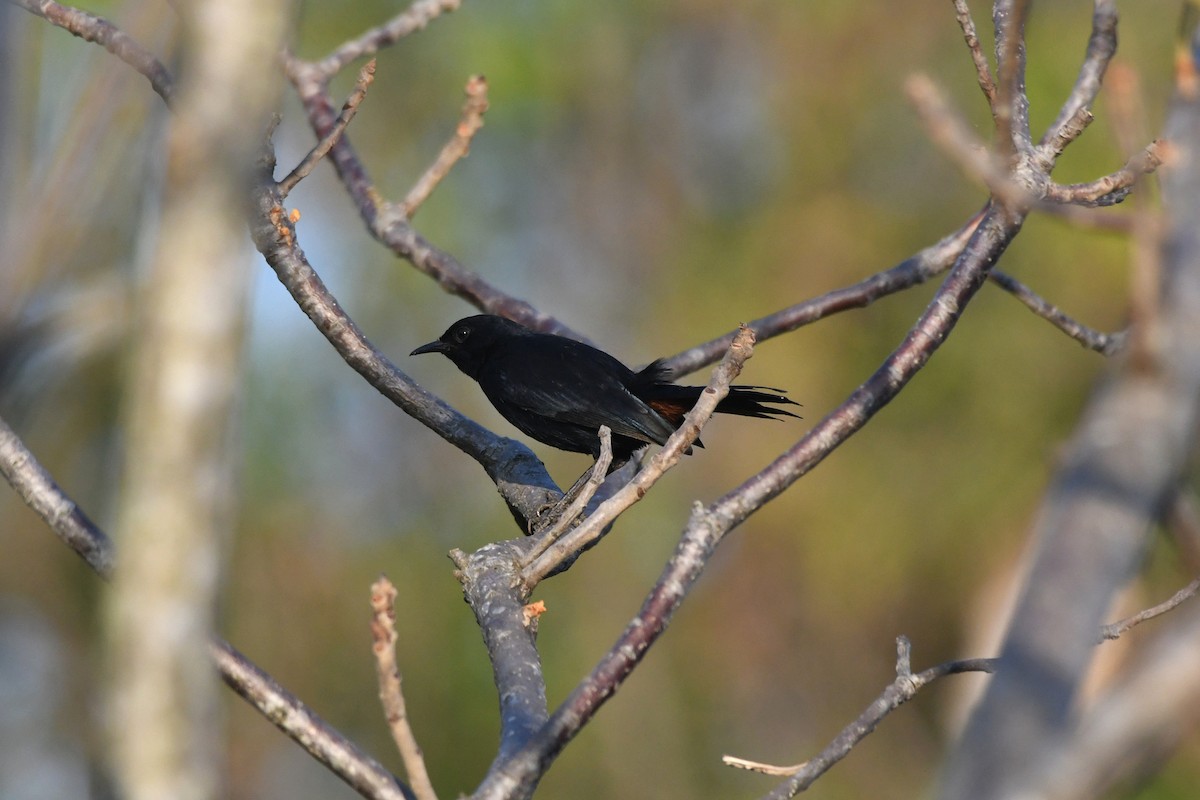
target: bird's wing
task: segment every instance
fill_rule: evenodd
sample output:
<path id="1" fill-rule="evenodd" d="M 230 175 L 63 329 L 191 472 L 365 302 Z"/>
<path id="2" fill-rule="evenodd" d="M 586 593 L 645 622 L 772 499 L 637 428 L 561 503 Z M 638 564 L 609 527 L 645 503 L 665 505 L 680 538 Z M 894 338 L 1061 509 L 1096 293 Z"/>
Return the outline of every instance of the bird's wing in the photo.
<path id="1" fill-rule="evenodd" d="M 662 445 L 675 429 L 649 406 L 629 391 L 624 382 L 633 376 L 632 371 L 608 354 L 586 345 L 559 337 L 539 337 L 532 343 L 527 340 L 511 352 L 495 353 L 480 380 L 486 391 L 495 391 L 494 400 L 513 404 L 526 411 L 593 430 L 607 424 L 614 434 Z"/>

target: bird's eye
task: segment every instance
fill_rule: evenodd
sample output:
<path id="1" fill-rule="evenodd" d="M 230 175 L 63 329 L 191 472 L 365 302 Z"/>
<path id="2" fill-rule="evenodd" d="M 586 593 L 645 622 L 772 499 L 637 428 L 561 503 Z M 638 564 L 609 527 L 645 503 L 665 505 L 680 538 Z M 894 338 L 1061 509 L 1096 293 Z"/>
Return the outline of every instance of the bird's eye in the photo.
<path id="1" fill-rule="evenodd" d="M 454 341 L 461 344 L 465 342 L 469 336 L 471 331 L 469 327 L 464 326 L 454 330 L 452 337 Z"/>

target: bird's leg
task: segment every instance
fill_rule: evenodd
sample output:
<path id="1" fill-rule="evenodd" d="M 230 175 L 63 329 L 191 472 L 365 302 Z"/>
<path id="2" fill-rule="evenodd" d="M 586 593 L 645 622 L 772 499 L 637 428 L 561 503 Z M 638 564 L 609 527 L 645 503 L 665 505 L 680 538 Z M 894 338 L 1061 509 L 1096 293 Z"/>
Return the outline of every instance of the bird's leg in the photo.
<path id="1" fill-rule="evenodd" d="M 570 489 L 556 502 L 542 507 L 539 511 L 535 522 L 531 523 L 531 534 L 540 538 L 539 542 L 527 555 L 528 562 L 537 557 L 566 532 L 581 516 L 589 503 L 606 478 L 606 473 L 599 461 L 581 475 Z"/>
<path id="2" fill-rule="evenodd" d="M 531 534 L 544 535 L 546 547 L 555 540 L 581 515 L 609 472 L 623 464 L 624 460 L 614 465 L 611 447 L 611 433 L 607 425 L 599 428 L 600 452 L 594 465 L 582 474 L 559 500 L 540 509 L 535 521 L 531 522 Z"/>

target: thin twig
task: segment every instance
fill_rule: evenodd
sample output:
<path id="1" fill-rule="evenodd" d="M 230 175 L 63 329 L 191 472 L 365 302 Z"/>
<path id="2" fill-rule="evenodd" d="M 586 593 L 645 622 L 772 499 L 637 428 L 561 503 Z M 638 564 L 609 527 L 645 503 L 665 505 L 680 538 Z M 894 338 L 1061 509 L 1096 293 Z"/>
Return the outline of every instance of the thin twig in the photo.
<path id="1" fill-rule="evenodd" d="M 343 105 L 341 111 L 333 125 L 329 130 L 297 166 L 278 184 L 281 197 L 286 198 L 299 182 L 310 174 L 320 160 L 325 157 L 342 135 L 353 118 L 374 79 L 376 68 L 376 59 L 371 59 L 360 70 L 354 89 Z"/>
<path id="2" fill-rule="evenodd" d="M 393 775 L 386 768 L 317 714 L 296 696 L 279 685 L 275 680 L 227 642 L 215 637 L 210 641 L 210 653 L 225 684 L 257 710 L 277 728 L 362 796 L 371 800 L 417 800 L 412 790 Z"/>
<path id="3" fill-rule="evenodd" d="M 806 766 L 808 762 L 802 762 L 798 764 L 785 766 L 775 765 L 726 754 L 722 756 L 722 762 L 727 766 L 775 777 L 785 777 L 797 774 Z"/>
<path id="4" fill-rule="evenodd" d="M 1089 108 L 1081 108 L 1064 123 L 1057 127 L 1053 135 L 1046 143 L 1042 151 L 1044 156 L 1054 159 L 1061 155 L 1069 144 L 1080 136 L 1090 125 L 1094 120 L 1094 116 Z"/>
<path id="5" fill-rule="evenodd" d="M 575 497 L 546 531 L 535 529 L 534 533 L 539 541 L 530 552 L 529 559 L 534 558 L 559 539 L 568 528 L 585 510 L 599 488 L 604 482 L 612 461 L 611 431 L 608 426 L 602 425 L 599 429 L 600 451 L 597 459 Z M 571 490 L 563 498 L 570 496 Z"/>
<path id="6" fill-rule="evenodd" d="M 424 28 L 433 20 L 445 13 L 457 10 L 461 4 L 461 0 L 416 0 L 410 7 L 384 24 L 371 29 L 359 36 L 342 44 L 328 56 L 315 64 L 326 81 L 354 60 L 366 55 L 371 55 Z"/>
<path id="7" fill-rule="evenodd" d="M 80 9 L 47 0 L 9 0 L 15 4 L 86 41 L 99 44 L 148 80 L 154 91 L 170 106 L 174 92 L 174 80 L 170 72 L 160 60 L 132 37 L 105 19 Z"/>
<path id="8" fill-rule="evenodd" d="M 1027 209 L 1034 199 L 1027 190 L 1013 181 L 1006 163 L 994 155 L 959 114 L 953 110 L 936 84 L 926 75 L 919 73 L 909 77 L 905 84 L 906 93 L 928 134 L 935 144 L 954 161 L 967 176 L 984 184 L 992 195 L 1005 204 L 1017 209 Z"/>
<path id="9" fill-rule="evenodd" d="M 1089 207 L 1113 205 L 1122 201 L 1141 178 L 1156 171 L 1168 156 L 1170 148 L 1165 140 L 1156 140 L 1134 155 L 1119 171 L 1092 181 L 1068 185 L 1049 183 L 1046 189 L 1045 200 L 1049 202 L 1080 205 Z"/>
<path id="10" fill-rule="evenodd" d="M 896 678 L 855 720 L 848 725 L 818 754 L 806 762 L 790 767 L 776 767 L 727 756 L 722 759 L 730 766 L 752 769 L 773 776 L 786 775 L 790 778 L 765 796 L 763 800 L 781 800 L 792 797 L 811 786 L 815 781 L 852 751 L 855 746 L 876 729 L 885 717 L 915 696 L 922 688 L 945 676 L 973 672 L 991 673 L 996 669 L 995 659 L 967 659 L 947 662 L 915 674 L 910 671 L 911 645 L 906 637 L 897 637 Z"/>
<path id="11" fill-rule="evenodd" d="M 870 377 L 843 402 L 772 463 L 710 506 L 709 513 L 722 522 L 723 529 L 731 529 L 814 468 L 895 397 L 924 366 L 950 334 L 970 301 L 985 281 L 987 274 L 1019 230 L 1023 218 L 1011 218 L 1009 209 L 991 205 L 948 276 L 903 341 Z"/>
<path id="12" fill-rule="evenodd" d="M 779 766 L 728 755 L 722 757 L 726 765 L 772 776 L 794 776 L 790 780 L 768 794 L 764 800 L 780 800 L 791 797 L 806 789 L 835 764 L 843 758 L 888 715 L 913 697 L 918 691 L 941 677 L 969 672 L 994 673 L 999 665 L 999 658 L 962 659 L 944 663 L 917 674 L 911 672 L 911 644 L 905 636 L 897 638 L 896 679 L 865 710 L 816 756 L 797 765 Z M 1096 644 L 1115 639 L 1140 623 L 1166 613 L 1200 592 L 1200 578 L 1197 578 L 1167 601 L 1118 622 L 1103 626 Z"/>
<path id="13" fill-rule="evenodd" d="M 743 324 L 722 362 L 716 369 L 693 409 L 685 417 L 684 422 L 667 441 L 661 450 L 653 455 L 630 482 L 597 508 L 587 519 L 557 542 L 551 542 L 539 547 L 527 561 L 523 574 L 527 586 L 532 587 L 572 555 L 592 545 L 612 521 L 645 496 L 647 492 L 668 470 L 675 466 L 698 437 L 702 428 L 714 412 L 717 405 L 728 393 L 729 386 L 753 351 L 754 336 L 751 330 Z"/>
<path id="14" fill-rule="evenodd" d="M 104 580 L 111 579 L 114 567 L 114 549 L 110 539 L 60 488 L 12 429 L 0 418 L 0 472 L 25 503 L 47 522 L 52 531 L 72 550 L 77 554 Z"/>
<path id="15" fill-rule="evenodd" d="M 923 283 L 950 268 L 961 252 L 982 218 L 982 212 L 973 216 L 957 230 L 898 264 L 851 285 L 837 289 L 793 305 L 747 323 L 754 332 L 758 343 L 813 323 L 839 312 L 867 307 L 879 299 Z M 734 330 L 660 361 L 673 379 L 688 374 L 718 361 L 727 350 L 738 331 Z"/>
<path id="16" fill-rule="evenodd" d="M 977 76 L 978 83 L 994 115 L 997 98 L 997 90 L 986 56 L 979 41 L 975 25 L 968 6 L 966 0 L 954 0 L 956 18 L 962 30 L 965 42 L 970 52 Z"/>
<path id="17" fill-rule="evenodd" d="M 468 155 L 473 137 L 483 125 L 483 116 L 488 109 L 487 82 L 483 75 L 473 75 L 467 82 L 465 92 L 467 99 L 463 107 L 459 123 L 452 138 L 447 142 L 435 160 L 411 189 L 401 204 L 401 213 L 410 220 L 419 208 L 458 160 Z"/>
<path id="18" fill-rule="evenodd" d="M 434 279 L 444 291 L 462 298 L 484 312 L 504 316 L 539 331 L 555 333 L 586 342 L 584 337 L 550 315 L 540 311 L 529 303 L 505 292 L 462 264 L 449 253 L 435 246 L 417 232 L 396 204 L 385 202 L 347 138 L 343 136 L 331 150 L 332 162 L 343 185 L 368 230 L 379 242 L 420 271 Z M 284 57 L 285 69 L 304 107 L 311 126 L 318 137 L 324 137 L 336 119 L 323 74 L 318 67 L 295 58 Z"/>
<path id="19" fill-rule="evenodd" d="M 1141 623 L 1167 613 L 1194 596 L 1200 591 L 1200 578 L 1196 578 L 1165 601 L 1131 616 L 1113 623 L 1105 625 L 1101 630 L 1100 640 L 1114 640 Z"/>
<path id="20" fill-rule="evenodd" d="M 1087 44 L 1086 53 L 1073 89 L 1061 108 L 1058 117 L 1042 137 L 1039 147 L 1044 157 L 1050 162 L 1057 158 L 1082 131 L 1076 124 L 1082 114 L 1090 115 L 1090 109 L 1098 94 L 1107 68 L 1116 51 L 1118 14 L 1115 0 L 1094 0 L 1092 31 Z"/>
<path id="21" fill-rule="evenodd" d="M 1138 646 L 1137 658 L 1122 666 L 1120 677 L 1094 696 L 1090 692 L 1085 707 L 1073 712 L 1068 730 L 1055 741 L 1038 787 L 1033 791 L 1018 790 L 1018 795 L 1029 800 L 1094 800 L 1106 797 L 1130 796 L 1131 787 L 1151 781 L 1163 773 L 1173 755 L 1185 753 L 1195 739 L 1196 709 L 1200 707 L 1200 614 L 1192 608 L 1177 614 L 1170 624 Z"/>
<path id="22" fill-rule="evenodd" d="M 1025 46 L 1024 31 L 1031 0 L 996 0 L 993 7 L 993 18 L 997 67 L 997 101 L 994 107 L 996 146 L 1000 157 L 1007 162 L 1013 156 L 1028 153 L 1032 148 L 1029 124 L 1029 102 L 1024 90 L 1025 78 Z"/>
<path id="23" fill-rule="evenodd" d="M 989 275 L 989 279 L 1019 300 L 1038 316 L 1043 318 L 1086 347 L 1106 356 L 1114 355 L 1124 348 L 1128 335 L 1124 332 L 1110 334 L 1101 332 L 1079 323 L 1016 279 L 999 270 L 993 270 Z"/>
<path id="24" fill-rule="evenodd" d="M 397 666 L 395 650 L 398 636 L 395 627 L 395 604 L 397 593 L 395 587 L 386 576 L 381 576 L 372 584 L 371 595 L 373 648 L 380 688 L 380 697 L 389 726 L 417 800 L 438 800 L 429 777 L 422 750 L 417 742 L 407 716 L 406 704 L 402 689 L 402 679 Z"/>

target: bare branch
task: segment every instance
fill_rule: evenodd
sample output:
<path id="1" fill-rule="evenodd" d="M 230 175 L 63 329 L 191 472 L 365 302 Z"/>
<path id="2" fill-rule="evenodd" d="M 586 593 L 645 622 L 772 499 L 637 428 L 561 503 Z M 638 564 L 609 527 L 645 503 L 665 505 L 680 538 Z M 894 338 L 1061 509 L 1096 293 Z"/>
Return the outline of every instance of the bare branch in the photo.
<path id="1" fill-rule="evenodd" d="M 670 469 L 675 466 L 694 442 L 722 399 L 728 394 L 729 387 L 753 352 L 754 337 L 749 328 L 742 326 L 722 362 L 712 376 L 693 409 L 686 416 L 684 422 L 668 440 L 660 451 L 655 453 L 631 481 L 601 505 L 578 526 L 557 542 L 546 537 L 532 552 L 522 572 L 527 586 L 532 587 L 574 554 L 592 545 L 618 516 L 645 496 L 648 490 Z"/>
<path id="2" fill-rule="evenodd" d="M 390 250 L 436 281 L 445 291 L 460 297 L 482 311 L 507 317 L 536 330 L 569 336 L 582 341 L 587 339 L 549 315 L 541 312 L 525 301 L 507 294 L 458 262 L 453 256 L 433 245 L 418 233 L 395 204 L 385 202 L 354 151 L 347 136 L 341 136 L 331 150 L 332 161 L 347 193 L 358 209 L 360 217 L 373 237 Z M 318 137 L 326 136 L 336 119 L 322 72 L 315 66 L 293 58 L 285 58 L 285 68 L 304 106 L 311 126 Z"/>
<path id="3" fill-rule="evenodd" d="M 528 796 L 552 761 L 594 715 L 605 701 L 613 695 L 665 629 L 673 614 L 696 581 L 719 540 L 720 529 L 704 509 L 696 508 L 671 559 L 638 613 L 592 671 L 548 719 L 529 736 L 520 748 L 495 761 L 484 781 L 472 796 L 473 800 L 502 800 Z"/>
<path id="4" fill-rule="evenodd" d="M 956 231 L 893 267 L 878 273 L 850 286 L 835 290 L 747 323 L 759 342 L 797 329 L 843 311 L 866 307 L 881 298 L 923 283 L 950 268 L 983 217 L 981 213 L 975 215 Z M 674 379 L 718 361 L 728 349 L 737 331 L 732 332 L 690 348 L 661 361 Z"/>
<path id="5" fill-rule="evenodd" d="M 1001 660 L 994 658 L 981 658 L 957 660 L 941 664 L 914 675 L 911 671 L 911 645 L 905 636 L 897 638 L 896 680 L 829 744 L 814 758 L 796 765 L 777 766 L 727 755 L 722 758 L 727 765 L 775 776 L 793 776 L 790 780 L 778 787 L 766 796 L 767 800 L 784 800 L 808 788 L 878 726 L 886 716 L 916 695 L 918 691 L 941 677 L 969 672 L 995 673 Z M 1200 591 L 1200 577 L 1165 602 L 1115 624 L 1103 626 L 1101 636 L 1096 643 L 1118 638 L 1122 633 L 1144 621 L 1166 613 Z"/>
<path id="6" fill-rule="evenodd" d="M 941 92 L 930 78 L 923 74 L 915 74 L 906 81 L 905 90 L 929 136 L 960 168 L 967 176 L 984 184 L 992 195 L 1005 204 L 1020 209 L 1027 209 L 1035 198 L 1024 188 L 1013 181 L 1008 165 L 992 153 L 960 116 L 948 104 Z"/>
<path id="7" fill-rule="evenodd" d="M 411 382 L 369 344 L 329 294 L 296 245 L 295 232 L 282 207 L 272 176 L 273 154 L 267 153 L 252 198 L 251 226 L 266 257 L 312 319 L 339 349 L 352 354 L 347 360 L 391 398 L 403 397 Z M 544 683 L 531 637 L 522 644 L 505 623 L 512 618 L 521 627 L 524 616 L 520 602 L 511 611 L 506 603 L 518 583 L 487 561 L 484 553 L 466 594 L 479 614 L 490 654 L 503 653 L 506 657 L 493 660 L 501 693 L 503 742 L 497 758 L 505 758 L 546 719 Z M 395 778 L 223 642 L 215 642 L 213 654 L 226 682 L 286 733 L 366 797 L 413 797 Z M 495 437 L 436 401 L 420 415 L 476 453 L 503 495 L 510 498 L 515 512 L 532 514 L 558 493 L 541 465 L 526 448 L 510 440 Z M 58 521 L 66 525 L 79 523 L 73 514 Z M 499 563 L 515 565 L 517 558 L 500 556 Z M 69 531 L 55 526 L 65 541 L 72 542 Z M 64 508 L 69 500 L 45 505 L 49 509 Z M 406 403 L 420 405 L 422 398 L 408 396 Z"/>
<path id="8" fill-rule="evenodd" d="M 1052 161 L 1062 154 L 1067 146 L 1081 135 L 1094 120 L 1094 116 L 1088 108 L 1081 108 L 1060 127 L 1056 131 L 1052 138 L 1047 142 L 1043 151 L 1044 156 Z"/>
<path id="9" fill-rule="evenodd" d="M 1011 156 L 1027 154 L 1032 148 L 1029 121 L 1029 103 L 1025 91 L 1025 73 L 1026 59 L 1024 29 L 1029 12 L 1030 0 L 996 0 L 993 6 L 993 19 L 997 68 L 997 101 L 993 107 L 996 132 L 996 145 L 1002 159 L 1008 160 Z"/>
<path id="10" fill-rule="evenodd" d="M 993 673 L 996 667 L 996 659 L 969 659 L 947 662 L 915 674 L 911 672 L 910 663 L 911 645 L 905 636 L 897 638 L 897 652 L 896 679 L 851 723 L 844 728 L 817 756 L 793 768 L 776 768 L 782 770 L 793 769 L 790 778 L 765 796 L 763 800 L 785 800 L 808 788 L 820 777 L 848 754 L 858 743 L 875 730 L 882 720 L 901 705 L 909 701 L 925 686 L 945 676 L 970 672 Z M 730 756 L 724 758 L 728 765 Z"/>
<path id="11" fill-rule="evenodd" d="M 377 60 L 371 59 L 360 71 L 354 89 L 342 107 L 341 112 L 328 132 L 287 176 L 279 182 L 279 190 L 281 197 L 286 198 L 299 182 L 308 175 L 327 154 L 341 136 L 356 113 L 374 78 Z"/>
<path id="12" fill-rule="evenodd" d="M 236 649 L 220 639 L 212 639 L 209 650 L 223 681 L 281 731 L 362 796 L 371 800 L 417 800 L 412 791 L 381 765 L 304 704 L 300 699 L 283 688 Z"/>
<path id="13" fill-rule="evenodd" d="M 988 210 L 958 259 L 954 268 L 902 343 L 869 378 L 795 444 L 767 467 L 713 504 L 711 513 L 731 528 L 738 524 L 815 467 L 896 396 L 927 361 L 950 333 L 968 303 L 986 279 L 987 273 L 1019 229 L 1022 219 L 1009 217 L 1007 210 L 993 205 Z"/>
<path id="14" fill-rule="evenodd" d="M 44 520 L 55 534 L 105 580 L 111 580 L 114 566 L 114 550 L 110 539 L 60 488 L 12 429 L 0 418 L 0 472 L 25 503 Z"/>
<path id="15" fill-rule="evenodd" d="M 545 529 L 537 528 L 533 531 L 539 543 L 530 554 L 530 558 L 539 555 L 562 535 L 567 529 L 585 510 L 597 491 L 604 482 L 613 458 L 611 442 L 611 431 L 605 424 L 599 427 L 600 450 L 599 455 L 593 466 L 584 476 L 577 492 L 573 486 L 564 496 L 563 501 L 568 500 L 574 491 L 575 496 L 558 517 Z"/>
<path id="16" fill-rule="evenodd" d="M 1039 145 L 1042 157 L 1052 161 L 1062 154 L 1067 145 L 1074 141 L 1082 131 L 1077 121 L 1085 115 L 1090 118 L 1090 109 L 1098 94 L 1107 68 L 1116 51 L 1118 14 L 1115 0 L 1095 0 L 1094 5 L 1092 31 L 1087 44 L 1086 53 L 1073 89 L 1061 108 L 1057 118 L 1044 134 Z"/>
<path id="17" fill-rule="evenodd" d="M 438 800 L 429 777 L 422 751 L 417 742 L 407 716 L 406 704 L 402 689 L 402 681 L 396 662 L 395 602 L 397 593 L 395 587 L 385 576 L 381 576 L 371 587 L 372 626 L 373 649 L 380 687 L 380 697 L 391 732 L 400 754 L 417 800 Z"/>
<path id="18" fill-rule="evenodd" d="M 487 83 L 483 75 L 475 75 L 468 80 L 465 90 L 467 97 L 455 134 L 446 144 L 435 161 L 420 178 L 401 203 L 400 212 L 407 218 L 411 218 L 457 161 L 468 154 L 471 141 L 483 124 L 483 115 L 488 110 Z"/>
<path id="19" fill-rule="evenodd" d="M 537 620 L 526 608 L 527 595 L 520 574 L 520 563 L 533 540 L 523 536 L 517 540 L 489 544 L 468 555 L 456 550 L 449 555 L 458 568 L 456 575 L 463 587 L 465 599 L 475 615 L 484 639 L 500 704 L 500 745 L 492 767 L 504 763 L 523 748 L 545 724 L 548 714 L 545 683 L 539 654 L 535 644 Z"/>
<path id="20" fill-rule="evenodd" d="M 1050 303 L 1016 279 L 998 270 L 993 270 L 989 275 L 989 279 L 1018 299 L 1036 314 L 1049 322 L 1086 347 L 1107 356 L 1112 356 L 1124 348 L 1128 335 L 1124 332 L 1109 334 L 1100 332 L 1081 324 L 1064 313 L 1056 306 Z"/>
<path id="21" fill-rule="evenodd" d="M 445 13 L 457 10 L 461 4 L 461 0 L 415 0 L 410 7 L 384 24 L 371 29 L 360 36 L 341 45 L 332 53 L 315 65 L 326 81 L 354 60 L 367 55 L 371 55 L 426 27 L 430 22 Z"/>
<path id="22" fill-rule="evenodd" d="M 1171 623 L 1141 648 L 1137 658 L 1110 689 L 1083 708 L 1061 752 L 1054 753 L 1044 784 L 1022 796 L 1033 800 L 1081 800 L 1117 796 L 1116 787 L 1139 783 L 1162 765 L 1166 755 L 1185 747 L 1197 724 L 1196 710 L 1200 703 L 1200 614 L 1195 605 L 1172 617 Z"/>
<path id="23" fill-rule="evenodd" d="M 100 45 L 147 79 L 156 93 L 170 106 L 174 91 L 174 79 L 164 64 L 132 37 L 105 19 L 76 8 L 48 0 L 9 0 L 15 4 L 86 41 Z"/>
<path id="24" fill-rule="evenodd" d="M 994 115 L 997 99 L 997 89 L 985 54 L 978 38 L 975 25 L 968 6 L 966 0 L 953 0 L 955 8 L 956 18 L 961 28 L 975 67 L 978 83 Z"/>
<path id="25" fill-rule="evenodd" d="M 1143 622 L 1150 620 L 1169 612 L 1200 592 L 1200 578 L 1196 578 L 1165 601 L 1131 616 L 1113 623 L 1103 626 L 1101 630 L 1101 640 L 1114 640 Z"/>
<path id="26" fill-rule="evenodd" d="M 1096 180 L 1083 183 L 1065 185 L 1054 183 L 1047 184 L 1045 200 L 1049 202 L 1081 205 L 1090 207 L 1114 205 L 1125 199 L 1135 184 L 1145 175 L 1155 172 L 1169 155 L 1169 144 L 1161 140 L 1156 140 L 1131 158 L 1121 170 Z"/>

